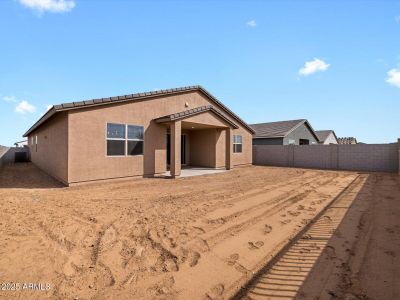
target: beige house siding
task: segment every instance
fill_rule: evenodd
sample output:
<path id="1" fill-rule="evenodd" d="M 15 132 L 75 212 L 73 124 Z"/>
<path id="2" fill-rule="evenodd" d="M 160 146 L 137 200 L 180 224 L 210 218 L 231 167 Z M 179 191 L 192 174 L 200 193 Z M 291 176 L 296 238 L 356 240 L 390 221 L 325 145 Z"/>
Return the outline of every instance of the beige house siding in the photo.
<path id="1" fill-rule="evenodd" d="M 243 141 L 243 149 L 242 153 L 233 153 L 232 160 L 234 166 L 252 164 L 252 134 L 248 132 L 245 128 L 241 127 L 238 129 L 233 130 L 233 135 L 242 135 Z"/>
<path id="2" fill-rule="evenodd" d="M 59 115 L 55 116 L 29 135 L 28 140 L 29 138 L 28 144 L 30 151 L 31 161 L 44 171 L 56 178 L 64 183 L 69 183 L 68 174 L 68 113 L 60 113 Z M 36 136 L 37 138 L 37 148 L 36 145 Z"/>
<path id="3" fill-rule="evenodd" d="M 217 152 L 215 141 L 216 129 L 209 129 L 207 130 L 195 130 L 191 132 L 190 137 L 191 152 L 190 157 L 190 164 L 196 166 L 200 166 L 214 168 L 216 167 L 216 150 Z"/>
<path id="4" fill-rule="evenodd" d="M 323 144 L 338 144 L 337 140 L 336 139 L 334 134 L 332 133 L 331 132 L 325 140 Z"/>
<path id="5" fill-rule="evenodd" d="M 50 119 L 31 134 L 28 139 L 37 134 L 39 139 L 38 153 L 32 148 L 32 161 L 45 171 L 63 181 L 69 183 L 75 183 L 107 179 L 126 178 L 138 176 L 149 176 L 166 172 L 166 139 L 168 128 L 165 124 L 155 123 L 154 119 L 167 115 L 206 105 L 213 105 L 219 110 L 230 120 L 240 127 L 234 130 L 232 134 L 241 134 L 243 138 L 243 153 L 234 153 L 232 159 L 233 165 L 251 164 L 251 156 L 252 152 L 251 143 L 252 137 L 251 133 L 232 117 L 225 112 L 201 92 L 192 91 L 187 93 L 171 95 L 164 95 L 151 99 L 82 108 L 58 114 Z M 228 126 L 224 120 L 209 112 L 205 112 L 182 120 L 182 134 L 187 134 L 187 163 L 211 167 L 224 167 L 226 163 L 225 158 L 225 130 Z M 106 123 L 118 123 L 144 126 L 144 155 L 132 156 L 109 157 L 106 153 Z"/>

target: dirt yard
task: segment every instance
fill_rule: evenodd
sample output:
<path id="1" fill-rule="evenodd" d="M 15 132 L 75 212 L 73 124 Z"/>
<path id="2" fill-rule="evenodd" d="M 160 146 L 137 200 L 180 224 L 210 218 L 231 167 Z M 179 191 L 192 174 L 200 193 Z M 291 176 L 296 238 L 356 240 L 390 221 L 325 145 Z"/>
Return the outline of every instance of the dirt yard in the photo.
<path id="1" fill-rule="evenodd" d="M 333 298 L 342 299 L 342 295 L 358 297 L 349 299 L 400 299 L 399 285 L 395 282 L 400 275 L 400 178 L 396 175 L 362 175 L 352 172 L 343 172 L 261 167 L 238 168 L 226 173 L 173 180 L 167 179 L 141 179 L 64 188 L 30 164 L 21 164 L 0 169 L 0 234 L 0 283 L 5 290 L 0 290 L 0 299 L 226 299 L 239 296 L 238 292 L 244 290 L 240 297 L 250 299 L 260 294 L 249 292 L 253 289 L 246 284 L 261 269 L 320 212 L 346 190 L 346 201 L 336 219 L 340 219 L 332 236 L 315 259 L 315 265 L 294 294 L 284 296 L 279 290 L 272 295 L 264 294 L 262 299 L 290 299 L 297 295 L 302 299 Z M 44 291 L 24 289 L 9 291 L 6 282 L 50 284 L 50 288 Z"/>

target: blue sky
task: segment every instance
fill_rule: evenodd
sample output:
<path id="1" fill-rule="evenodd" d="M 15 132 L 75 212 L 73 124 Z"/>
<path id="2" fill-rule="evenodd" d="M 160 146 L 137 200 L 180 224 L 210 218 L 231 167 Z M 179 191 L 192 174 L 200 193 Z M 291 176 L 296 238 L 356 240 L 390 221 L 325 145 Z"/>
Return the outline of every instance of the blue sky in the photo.
<path id="1" fill-rule="evenodd" d="M 338 136 L 354 136 L 360 141 L 371 143 L 394 142 L 400 135 L 400 2 L 396 1 L 185 1 L 1 0 L 0 8 L 0 144 L 11 145 L 46 111 L 48 105 L 93 98 L 120 95 L 143 91 L 201 84 L 248 123 L 307 118 L 315 129 L 334 129 Z"/>

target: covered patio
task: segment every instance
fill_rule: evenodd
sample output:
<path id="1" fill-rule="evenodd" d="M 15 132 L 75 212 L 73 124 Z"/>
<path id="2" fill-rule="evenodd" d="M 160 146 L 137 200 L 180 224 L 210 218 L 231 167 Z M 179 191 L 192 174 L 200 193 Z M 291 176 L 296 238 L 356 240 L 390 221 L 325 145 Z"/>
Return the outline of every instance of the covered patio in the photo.
<path id="1" fill-rule="evenodd" d="M 232 168 L 232 130 L 239 127 L 212 106 L 208 105 L 169 115 L 154 120 L 158 123 L 167 127 L 167 165 L 169 165 L 169 176 L 173 177 L 184 176 L 191 176 L 224 171 Z"/>

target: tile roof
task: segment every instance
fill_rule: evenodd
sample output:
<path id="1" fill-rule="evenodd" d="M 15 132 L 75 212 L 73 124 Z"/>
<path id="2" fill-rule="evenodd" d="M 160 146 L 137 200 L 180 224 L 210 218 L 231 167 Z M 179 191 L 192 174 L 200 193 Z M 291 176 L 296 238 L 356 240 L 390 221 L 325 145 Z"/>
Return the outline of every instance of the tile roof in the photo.
<path id="1" fill-rule="evenodd" d="M 208 106 L 203 106 L 176 113 L 165 116 L 156 119 L 154 120 L 158 123 L 169 122 L 186 118 L 192 116 L 200 114 L 205 112 L 210 111 L 212 112 L 236 129 L 239 128 L 236 124 L 227 118 L 218 110 L 211 105 L 206 105 Z"/>
<path id="2" fill-rule="evenodd" d="M 23 136 L 27 136 L 51 117 L 58 112 L 95 106 L 118 103 L 150 99 L 155 97 L 196 91 L 200 91 L 230 115 L 252 133 L 254 133 L 253 129 L 245 122 L 228 108 L 223 104 L 204 88 L 201 86 L 197 85 L 195 86 L 191 86 L 153 91 L 141 93 L 131 94 L 113 97 L 93 99 L 76 102 L 72 102 L 55 105 L 42 116 Z"/>
<path id="3" fill-rule="evenodd" d="M 357 138 L 351 137 L 342 137 L 338 138 L 338 144 L 356 144 L 358 143 L 356 139 Z"/>
<path id="4" fill-rule="evenodd" d="M 293 120 L 273 122 L 266 123 L 250 124 L 250 127 L 254 128 L 255 134 L 252 138 L 269 138 L 284 137 L 296 127 L 302 124 L 308 120 L 304 119 L 300 119 L 298 120 Z"/>

